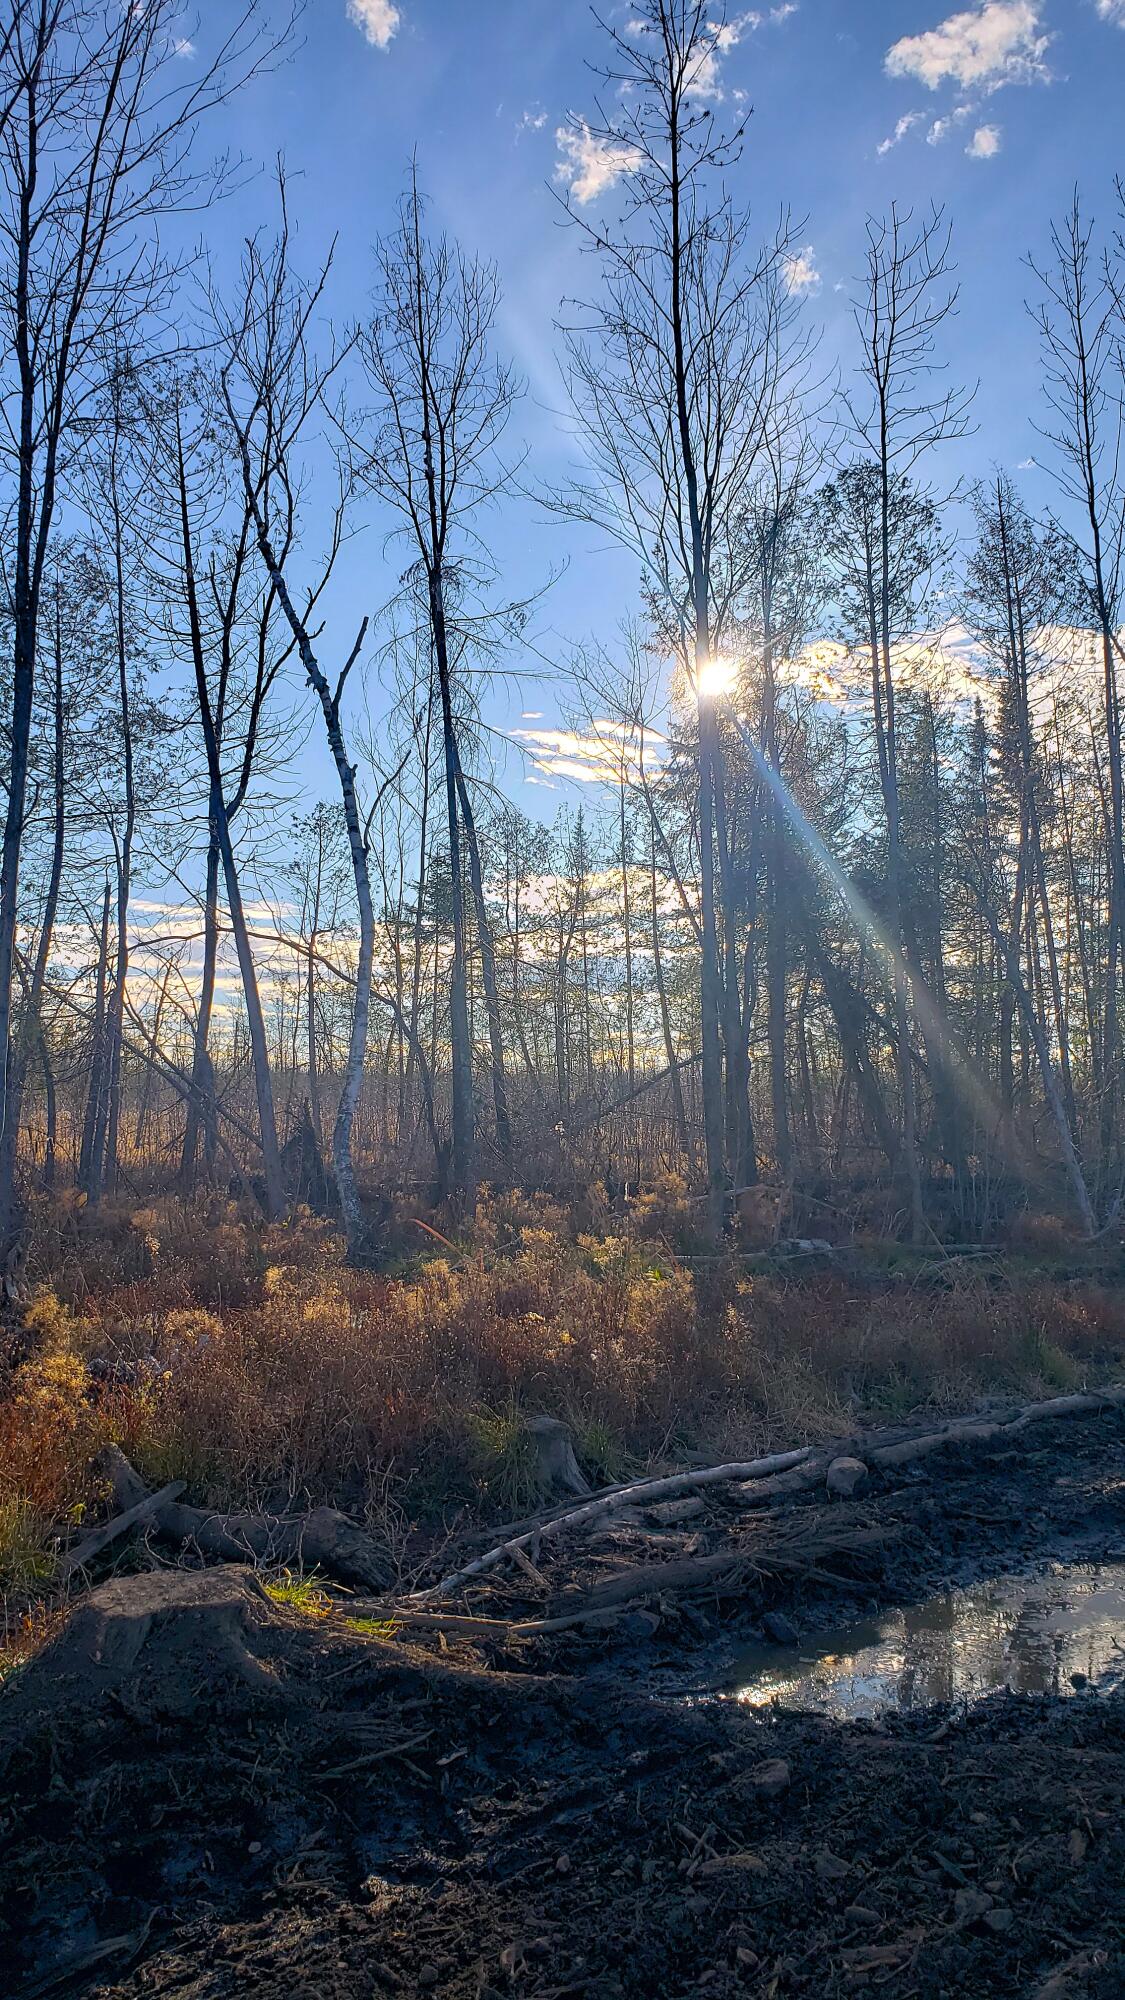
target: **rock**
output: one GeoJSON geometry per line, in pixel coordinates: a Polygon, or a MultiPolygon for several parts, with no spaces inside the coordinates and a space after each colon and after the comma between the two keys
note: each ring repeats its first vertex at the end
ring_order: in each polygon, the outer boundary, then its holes
{"type": "Polygon", "coordinates": [[[954,1907],[957,1918],[963,1922],[972,1922],[984,1917],[992,1911],[992,1897],[971,1887],[964,1887],[957,1891],[954,1898],[954,1907]]]}
{"type": "Polygon", "coordinates": [[[833,1460],[827,1469],[826,1484],[829,1494],[838,1498],[850,1498],[868,1479],[868,1469],[864,1462],[854,1457],[845,1455],[833,1460]]]}
{"type": "Polygon", "coordinates": [[[1008,1906],[997,1906],[984,1913],[983,1921],[987,1928],[997,1933],[1003,1933],[1010,1929],[1014,1922],[1014,1911],[1008,1906]]]}
{"type": "Polygon", "coordinates": [[[780,1646],[796,1646],[799,1642],[799,1634],[792,1622],[782,1613],[771,1611],[765,1614],[762,1620],[762,1628],[768,1639],[780,1646]]]}
{"type": "Polygon", "coordinates": [[[419,1986],[424,1989],[431,1989],[439,1983],[440,1975],[437,1966],[427,1961],[420,1967],[418,1975],[419,1986]]]}
{"type": "Polygon", "coordinates": [[[881,1923],[882,1919],[877,1912],[862,1904],[851,1904],[844,1912],[845,1918],[848,1922],[862,1924],[870,1927],[877,1926],[881,1923]]]}
{"type": "Polygon", "coordinates": [[[1077,1692],[1085,1689],[1089,1684],[1088,1676],[1081,1672],[1076,1672],[1071,1674],[1069,1678],[1070,1684],[1077,1692]]]}
{"type": "Polygon", "coordinates": [[[850,1871],[847,1863],[829,1851],[823,1851],[815,1857],[814,1868],[819,1880],[826,1883],[839,1882],[846,1878],[850,1871]]]}
{"type": "Polygon", "coordinates": [[[753,1766],[748,1775],[748,1782],[758,1796],[770,1799],[780,1797],[789,1789],[791,1782],[790,1766],[786,1760],[779,1758],[769,1758],[753,1766]]]}

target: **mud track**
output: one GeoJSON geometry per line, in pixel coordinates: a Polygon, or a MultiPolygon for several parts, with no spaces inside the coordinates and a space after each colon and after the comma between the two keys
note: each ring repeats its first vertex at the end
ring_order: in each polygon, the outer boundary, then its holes
{"type": "Polygon", "coordinates": [[[18,1677],[1,1702],[0,1984],[16,1995],[353,2000],[432,1993],[448,2000],[676,2000],[688,1996],[1021,1996],[1021,2000],[1116,2000],[1125,1990],[1125,1697],[1084,1692],[1069,1700],[994,1698],[969,1711],[852,1725],[683,1697],[717,1679],[767,1603],[806,1627],[1054,1556],[1104,1558],[1125,1548],[1125,1420],[1110,1414],[994,1453],[953,1454],[851,1507],[857,1521],[887,1531],[878,1572],[867,1557],[833,1589],[776,1576],[738,1603],[668,1615],[647,1641],[632,1620],[608,1635],[569,1634],[490,1661],[458,1644],[386,1642],[268,1604],[249,1579],[213,1650],[147,1636],[134,1655],[82,1634],[18,1677]]]}

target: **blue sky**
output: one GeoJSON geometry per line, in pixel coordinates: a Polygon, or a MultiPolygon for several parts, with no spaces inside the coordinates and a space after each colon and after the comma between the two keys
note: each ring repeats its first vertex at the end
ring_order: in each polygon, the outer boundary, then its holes
{"type": "MultiPolygon", "coordinates": [[[[976,437],[960,447],[947,476],[1025,465],[1039,451],[1037,339],[1022,302],[1034,284],[1023,260],[1044,251],[1049,219],[1066,208],[1076,182],[1095,213],[1112,222],[1114,173],[1125,172],[1125,149],[1118,144],[1125,65],[1125,0],[998,0],[954,10],[935,0],[803,0],[770,8],[732,6],[716,84],[731,112],[747,101],[754,110],[737,184],[767,232],[784,204],[802,219],[799,280],[827,362],[850,365],[849,290],[862,261],[864,218],[892,201],[948,205],[962,297],[946,346],[955,376],[980,383],[976,437]]],[[[559,149],[564,118],[590,110],[603,38],[584,0],[310,0],[296,58],[236,101],[236,141],[258,162],[284,152],[299,231],[297,260],[310,268],[338,231],[333,307],[342,319],[361,311],[371,285],[371,243],[388,223],[415,148],[434,223],[497,263],[505,293],[498,339],[528,382],[515,422],[537,480],[560,481],[573,461],[563,426],[553,323],[562,299],[597,283],[551,193],[588,165],[559,149]]],[[[486,529],[511,596],[532,588],[563,561],[568,565],[537,614],[541,645],[562,666],[573,643],[612,634],[637,605],[635,568],[590,532],[542,522],[528,503],[511,502],[486,529]]],[[[388,598],[398,566],[375,522],[349,549],[325,641],[347,651],[359,616],[388,598]]],[[[270,181],[260,177],[208,221],[220,272],[245,229],[272,218],[270,181]]],[[[518,724],[521,706],[556,714],[563,699],[531,660],[522,693],[498,689],[492,703],[496,725],[518,724]]],[[[509,774],[529,808],[552,809],[558,799],[522,789],[518,759],[509,774]]],[[[314,733],[306,784],[329,794],[314,733]]],[[[1048,494],[1034,466],[1020,475],[1036,503],[1048,494]]],[[[605,0],[606,15],[624,25],[631,9],[605,0]]]]}

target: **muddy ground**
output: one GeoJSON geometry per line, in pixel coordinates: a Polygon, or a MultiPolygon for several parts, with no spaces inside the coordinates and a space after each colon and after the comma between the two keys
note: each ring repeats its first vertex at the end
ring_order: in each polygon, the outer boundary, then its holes
{"type": "MultiPolygon", "coordinates": [[[[270,1602],[250,1577],[224,1573],[230,1603],[220,1643],[199,1645],[195,1626],[156,1627],[134,1662],[81,1631],[17,1677],[1,1702],[0,1988],[18,1994],[353,2000],[429,1993],[443,2000],[679,2000],[679,1996],[1035,1996],[1035,2000],[1105,2000],[1125,1994],[1125,1696],[1084,1689],[1069,1699],[994,1697],[969,1710],[846,1725],[704,1697],[768,1609],[783,1610],[801,1630],[1052,1557],[1103,1559],[1125,1550],[1125,1420],[1118,1414],[1038,1428],[1017,1444],[928,1460],[857,1502],[796,1501],[777,1514],[735,1517],[718,1499],[673,1547],[766,1546],[779,1525],[799,1535],[854,1524],[866,1537],[815,1564],[821,1575],[750,1571],[734,1594],[628,1612],[609,1633],[570,1632],[488,1656],[457,1641],[389,1642],[270,1602]]],[[[628,1532],[551,1557],[550,1592],[565,1595],[568,1564],[603,1573],[637,1556],[628,1532]]],[[[476,1610],[537,1608],[501,1583],[476,1610]]]]}

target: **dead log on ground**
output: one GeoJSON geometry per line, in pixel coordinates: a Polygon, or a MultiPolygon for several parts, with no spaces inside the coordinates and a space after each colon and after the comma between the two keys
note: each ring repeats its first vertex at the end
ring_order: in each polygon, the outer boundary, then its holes
{"type": "Polygon", "coordinates": [[[569,1529],[583,1527],[625,1507],[670,1498],[711,1485],[761,1478],[785,1471],[811,1457],[811,1448],[807,1447],[754,1461],[727,1464],[636,1482],[592,1498],[583,1505],[536,1524],[527,1531],[508,1540],[436,1584],[410,1594],[403,1603],[421,1605],[448,1595],[475,1577],[488,1573],[518,1549],[526,1550],[569,1529]]]}
{"type": "MultiPolygon", "coordinates": [[[[223,1514],[167,1500],[152,1510],[150,1518],[155,1532],[170,1542],[194,1547],[200,1554],[228,1562],[318,1568],[342,1583],[369,1589],[384,1587],[391,1580],[388,1559],[374,1539],[336,1510],[322,1506],[302,1515],[223,1514]]],[[[100,1454],[99,1467],[110,1478],[118,1504],[133,1507],[149,1498],[138,1474],[115,1446],[100,1454]]]]}
{"type": "Polygon", "coordinates": [[[184,1490],[186,1482],[179,1480],[169,1483],[154,1493],[144,1495],[64,1552],[57,1565],[56,1577],[63,1582],[77,1571],[85,1567],[111,1543],[133,1528],[152,1521],[164,1505],[177,1499],[184,1490]]]}
{"type": "MultiPolygon", "coordinates": [[[[956,1419],[931,1432],[880,1445],[878,1432],[837,1439],[828,1450],[814,1451],[811,1445],[743,1464],[731,1463],[640,1481],[598,1493],[582,1506],[542,1518],[442,1580],[402,1599],[403,1605],[425,1605],[450,1595],[522,1550],[537,1549],[541,1541],[591,1524],[625,1508],[645,1508],[651,1503],[721,1485],[739,1489],[735,1503],[744,1506],[818,1485],[826,1479],[829,1465],[843,1453],[883,1470],[912,1462],[947,1447],[994,1442],[1042,1421],[1119,1409],[1125,1404],[1125,1385],[1117,1384],[1100,1391],[1080,1392],[1018,1407],[1005,1416],[956,1419]]],[[[394,1616],[393,1606],[386,1606],[383,1616],[394,1616]]]]}

